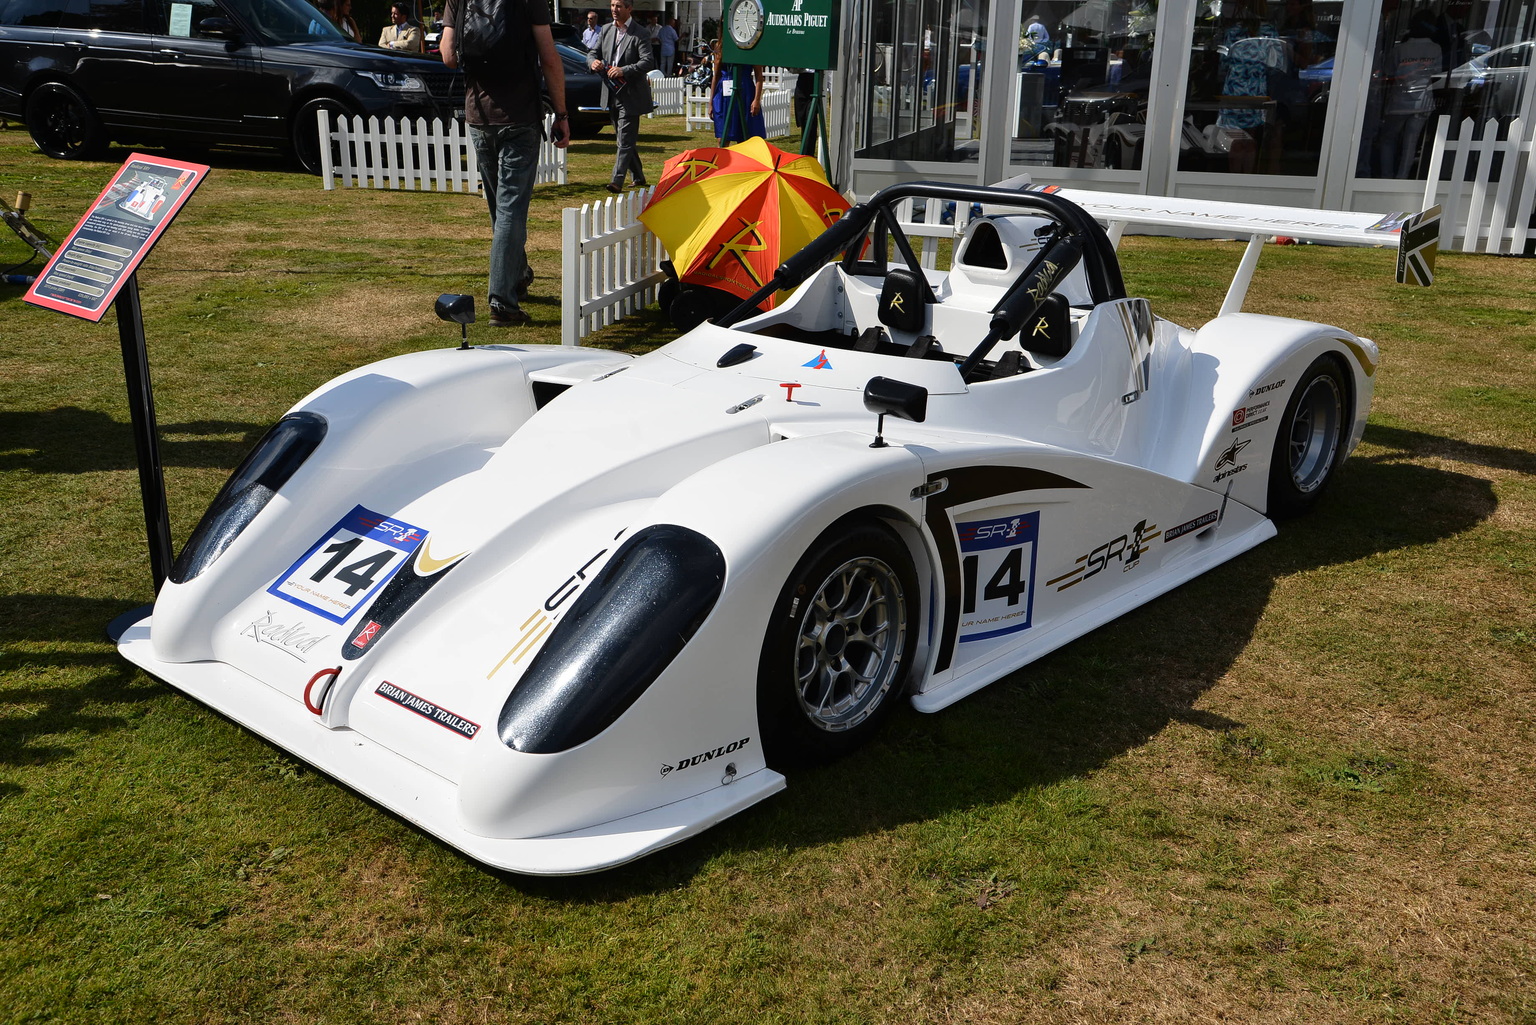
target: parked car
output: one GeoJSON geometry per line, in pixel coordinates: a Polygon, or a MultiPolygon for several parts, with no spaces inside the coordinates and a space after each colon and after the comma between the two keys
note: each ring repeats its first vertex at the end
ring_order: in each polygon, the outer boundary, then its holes
{"type": "MultiPolygon", "coordinates": [[[[1091,208],[1111,220],[1376,244],[1399,238],[1400,267],[1439,233],[1434,220],[1396,234],[1376,216],[1045,188],[1029,191],[902,182],[849,210],[735,309],[638,359],[608,350],[514,343],[414,352],[353,370],[300,399],[234,473],[183,548],[148,617],[120,628],[120,650],[129,660],[486,864],[530,874],[576,874],[620,864],[693,835],[786,787],[784,768],[852,751],[903,698],[932,713],[1276,535],[1275,520],[1313,508],[1363,434],[1378,365],[1377,345],[1338,327],[1239,312],[1252,264],[1239,271],[1220,316],[1191,330],[1156,316],[1150,300],[1127,293],[1116,253],[1091,208]],[[897,212],[913,200],[974,211],[947,271],[925,267],[897,212]],[[768,314],[755,303],[799,286],[768,314]]],[[[440,297],[438,315],[466,326],[475,317],[471,296],[440,297]]]]}
{"type": "Polygon", "coordinates": [[[1527,78],[1536,59],[1536,40],[1527,40],[1484,52],[1444,75],[1436,76],[1435,85],[1439,88],[1447,85],[1451,88],[1465,91],[1466,98],[1464,110],[1482,117],[1504,117],[1521,114],[1520,106],[1526,87],[1527,78]]]}
{"type": "Polygon", "coordinates": [[[562,43],[555,43],[564,67],[566,100],[572,133],[576,136],[593,136],[610,123],[606,104],[602,77],[588,69],[585,50],[562,43]]]}
{"type": "Polygon", "coordinates": [[[194,145],[247,144],[289,148],[308,171],[320,169],[316,112],[386,116],[450,116],[463,105],[463,77],[434,59],[361,45],[344,38],[317,9],[302,0],[194,0],[165,3],[142,0],[0,0],[0,114],[24,120],[40,150],[57,159],[82,159],[98,155],[109,141],[194,145]]]}

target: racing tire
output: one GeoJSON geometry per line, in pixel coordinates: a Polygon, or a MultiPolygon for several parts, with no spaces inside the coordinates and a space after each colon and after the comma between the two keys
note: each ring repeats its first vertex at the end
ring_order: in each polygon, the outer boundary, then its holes
{"type": "Polygon", "coordinates": [[[1109,169],[1122,169],[1124,165],[1123,144],[1119,136],[1110,134],[1104,145],[1104,166],[1109,169]]]}
{"type": "Polygon", "coordinates": [[[769,764],[784,767],[819,764],[846,754],[866,741],[899,701],[916,652],[917,581],[908,549],[885,527],[865,522],[835,526],[818,538],[792,571],[777,601],[765,635],[759,670],[757,697],[760,727],[769,764]]]}
{"type": "Polygon", "coordinates": [[[1351,414],[1346,372],[1336,356],[1328,354],[1316,358],[1294,387],[1277,431],[1271,462],[1268,495],[1268,515],[1276,520],[1294,517],[1312,510],[1344,459],[1351,414]]]}
{"type": "MultiPolygon", "coordinates": [[[[290,122],[290,146],[294,157],[304,172],[314,175],[322,174],[322,165],[317,125],[317,113],[322,110],[328,111],[334,116],[351,117],[355,112],[339,99],[322,97],[307,101],[295,113],[290,122]]],[[[339,162],[339,152],[333,143],[333,162],[339,162]]]]}
{"type": "Polygon", "coordinates": [[[680,287],[668,306],[668,315],[675,329],[681,332],[688,332],[708,320],[718,319],[741,304],[741,299],[725,291],[707,286],[685,285],[680,287]]]}
{"type": "Polygon", "coordinates": [[[658,287],[658,305],[662,316],[669,319],[672,305],[678,294],[681,286],[676,280],[669,278],[661,283],[658,287]]]}
{"type": "Polygon", "coordinates": [[[102,154],[108,141],[103,125],[88,101],[74,88],[62,82],[50,81],[40,85],[27,97],[25,120],[33,141],[44,154],[54,159],[71,160],[94,159],[102,154]]]}

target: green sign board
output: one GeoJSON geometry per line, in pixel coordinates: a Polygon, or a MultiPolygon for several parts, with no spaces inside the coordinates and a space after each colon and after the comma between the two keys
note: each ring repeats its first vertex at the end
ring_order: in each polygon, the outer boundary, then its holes
{"type": "Polygon", "coordinates": [[[729,63],[821,70],[835,69],[837,62],[838,0],[724,0],[724,28],[723,60],[729,63]]]}

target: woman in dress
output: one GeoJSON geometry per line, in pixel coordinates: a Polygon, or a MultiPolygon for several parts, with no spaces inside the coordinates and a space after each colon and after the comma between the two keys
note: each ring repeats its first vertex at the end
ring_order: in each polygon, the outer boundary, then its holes
{"type": "Polygon", "coordinates": [[[748,138],[767,136],[762,110],[763,69],[759,66],[751,66],[748,74],[748,66],[722,63],[721,40],[715,39],[713,47],[713,72],[711,84],[711,108],[716,138],[723,145],[744,141],[748,138]]]}

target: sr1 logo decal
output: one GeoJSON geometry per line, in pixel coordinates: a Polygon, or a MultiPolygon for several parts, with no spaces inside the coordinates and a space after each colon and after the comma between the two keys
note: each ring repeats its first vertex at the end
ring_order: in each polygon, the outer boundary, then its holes
{"type": "Polygon", "coordinates": [[[1007,518],[957,523],[956,528],[961,556],[962,579],[959,642],[965,642],[995,637],[1027,629],[1031,624],[1040,512],[1035,511],[1007,518]]]}
{"type": "Polygon", "coordinates": [[[422,542],[425,530],[356,506],[267,589],[270,594],[311,611],[332,622],[343,623],[393,576],[422,542]]]}
{"type": "Polygon", "coordinates": [[[1095,576],[1106,569],[1113,562],[1118,562],[1123,573],[1129,571],[1139,565],[1140,558],[1148,549],[1149,543],[1161,534],[1156,525],[1141,519],[1132,530],[1100,545],[1076,558],[1074,568],[1047,582],[1062,591],[1095,576]]]}
{"type": "Polygon", "coordinates": [[[542,608],[536,609],[520,626],[517,640],[486,676],[489,681],[509,660],[514,664],[521,662],[551,630],[565,603],[580,591],[588,580],[588,570],[610,550],[605,547],[589,559],[569,577],[560,583],[544,602],[542,608]]]}

